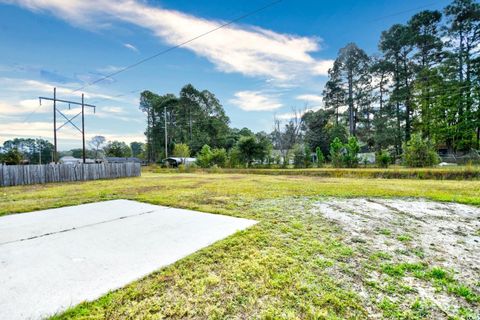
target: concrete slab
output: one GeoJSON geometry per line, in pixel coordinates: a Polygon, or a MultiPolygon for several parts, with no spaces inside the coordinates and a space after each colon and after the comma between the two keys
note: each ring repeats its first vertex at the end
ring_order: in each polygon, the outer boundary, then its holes
{"type": "Polygon", "coordinates": [[[126,200],[110,201],[8,216],[0,218],[0,319],[39,319],[54,314],[83,301],[93,300],[112,290],[119,288],[154,271],[234,233],[254,225],[256,221],[193,211],[152,205],[126,200]]]}

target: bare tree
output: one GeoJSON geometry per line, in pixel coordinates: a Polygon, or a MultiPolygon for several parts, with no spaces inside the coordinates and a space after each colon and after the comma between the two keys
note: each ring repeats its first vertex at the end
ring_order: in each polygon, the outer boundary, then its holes
{"type": "Polygon", "coordinates": [[[107,139],[103,136],[94,136],[88,143],[90,147],[94,150],[95,154],[95,161],[98,157],[98,153],[101,149],[102,151],[102,146],[105,144],[106,140],[107,139]]]}
{"type": "Polygon", "coordinates": [[[283,164],[285,167],[288,163],[288,159],[289,153],[295,144],[301,142],[301,132],[303,121],[302,116],[304,112],[299,111],[293,107],[291,116],[289,120],[283,125],[282,121],[275,116],[274,119],[274,130],[272,134],[272,138],[273,144],[275,149],[279,150],[283,159],[283,164]]]}

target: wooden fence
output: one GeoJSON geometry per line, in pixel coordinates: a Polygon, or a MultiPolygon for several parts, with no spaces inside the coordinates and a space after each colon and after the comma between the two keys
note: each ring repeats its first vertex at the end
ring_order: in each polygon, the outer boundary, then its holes
{"type": "Polygon", "coordinates": [[[125,177],[133,177],[141,175],[140,163],[103,163],[101,164],[57,164],[35,165],[0,165],[0,187],[22,185],[50,183],[51,182],[60,182],[81,181],[103,179],[111,179],[125,177]]]}

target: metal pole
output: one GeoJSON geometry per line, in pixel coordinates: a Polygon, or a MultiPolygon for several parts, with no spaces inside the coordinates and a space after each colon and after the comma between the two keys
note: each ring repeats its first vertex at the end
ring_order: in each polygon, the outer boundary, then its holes
{"type": "Polygon", "coordinates": [[[164,114],[165,130],[165,157],[167,160],[168,156],[168,150],[167,143],[168,145],[167,126],[167,120],[166,105],[164,108],[164,114]]]}
{"type": "Polygon", "coordinates": [[[57,138],[56,119],[56,86],[54,89],[53,112],[54,130],[54,146],[53,159],[52,159],[54,163],[57,163],[57,138]]]}
{"type": "Polygon", "coordinates": [[[85,165],[86,161],[86,156],[85,139],[85,135],[84,118],[84,95],[82,92],[82,134],[83,152],[83,162],[85,165]]]}

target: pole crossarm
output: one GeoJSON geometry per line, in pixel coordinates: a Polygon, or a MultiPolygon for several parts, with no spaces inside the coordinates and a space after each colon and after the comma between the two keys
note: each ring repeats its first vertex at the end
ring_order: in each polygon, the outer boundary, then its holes
{"type": "MultiPolygon", "coordinates": [[[[46,97],[39,97],[40,105],[41,103],[41,101],[44,100],[55,101],[60,102],[77,105],[82,106],[82,103],[80,103],[72,101],[57,99],[46,97]]],[[[90,107],[96,109],[96,105],[84,104],[85,107],[90,107]]]]}

